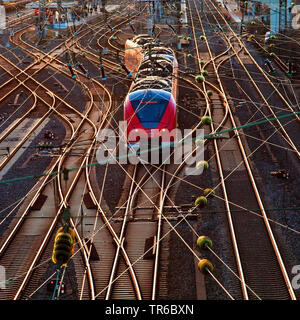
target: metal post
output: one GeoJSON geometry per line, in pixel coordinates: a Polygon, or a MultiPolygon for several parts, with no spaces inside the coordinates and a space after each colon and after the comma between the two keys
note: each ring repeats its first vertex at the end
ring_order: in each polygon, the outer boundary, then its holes
{"type": "Polygon", "coordinates": [[[39,0],[39,7],[38,24],[39,36],[38,43],[39,43],[41,39],[42,41],[44,28],[45,22],[46,13],[45,11],[46,5],[45,0],[39,0]]]}
{"type": "Polygon", "coordinates": [[[82,239],[84,237],[83,230],[83,215],[84,217],[83,207],[81,203],[81,221],[80,219],[81,227],[81,231],[82,239]]]}
{"type": "Polygon", "coordinates": [[[57,4],[58,14],[59,30],[59,33],[61,28],[60,27],[61,11],[60,8],[61,10],[61,0],[57,0],[57,4]]]}
{"type": "Polygon", "coordinates": [[[242,17],[240,29],[240,35],[242,35],[242,31],[244,19],[244,3],[243,1],[243,6],[239,6],[241,7],[242,15],[242,17]]]}

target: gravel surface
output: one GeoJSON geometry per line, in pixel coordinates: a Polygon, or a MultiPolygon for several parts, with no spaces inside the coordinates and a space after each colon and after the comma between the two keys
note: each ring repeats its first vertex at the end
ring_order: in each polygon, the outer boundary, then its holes
{"type": "MultiPolygon", "coordinates": [[[[45,130],[49,129],[53,131],[58,138],[52,142],[59,145],[63,141],[65,134],[65,128],[55,116],[50,116],[50,120],[41,132],[33,140],[29,148],[25,150],[12,167],[2,178],[1,180],[13,179],[14,178],[34,175],[38,175],[44,172],[50,164],[52,158],[48,157],[32,157],[35,152],[35,148],[31,148],[42,141],[46,141],[43,135],[45,130]],[[24,165],[25,161],[27,165],[24,165]]],[[[2,183],[0,185],[0,193],[2,196],[2,200],[0,203],[0,219],[4,218],[13,208],[13,204],[27,194],[37,182],[36,178],[32,179],[30,178],[20,182],[2,183]]],[[[0,227],[0,235],[4,232],[12,220],[17,211],[17,207],[10,216],[0,227]]]]}
{"type": "Polygon", "coordinates": [[[20,94],[19,98],[17,102],[18,105],[13,105],[14,99],[15,99],[15,95],[11,97],[9,101],[6,103],[0,106],[0,110],[1,114],[3,114],[5,118],[1,123],[0,121],[0,133],[4,132],[11,124],[19,118],[31,108],[33,104],[33,100],[32,98],[28,98],[28,96],[24,91],[20,90],[16,91],[16,95],[20,94]]]}
{"type": "MultiPolygon", "coordinates": [[[[34,78],[42,83],[65,101],[77,109],[78,111],[83,112],[86,107],[86,101],[84,89],[75,81],[65,76],[60,74],[59,71],[50,69],[51,68],[47,68],[37,74],[34,78]],[[63,84],[63,88],[58,88],[57,83],[60,85],[63,84]]],[[[69,112],[72,113],[71,109],[69,112]]]]}
{"type": "Polygon", "coordinates": [[[7,29],[6,32],[5,30],[1,36],[0,34],[0,54],[1,54],[5,57],[11,61],[17,66],[22,69],[25,69],[27,66],[27,64],[33,62],[33,58],[32,58],[26,53],[14,45],[10,42],[9,41],[9,32],[7,29]]]}

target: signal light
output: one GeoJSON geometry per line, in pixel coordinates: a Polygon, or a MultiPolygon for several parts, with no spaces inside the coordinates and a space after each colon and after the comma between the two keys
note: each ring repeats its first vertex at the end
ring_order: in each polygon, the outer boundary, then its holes
{"type": "Polygon", "coordinates": [[[281,170],[277,171],[273,171],[269,173],[272,174],[270,175],[277,176],[277,178],[283,179],[287,179],[289,178],[289,174],[287,170],[281,170]]]}
{"type": "Polygon", "coordinates": [[[44,136],[46,138],[50,139],[54,139],[54,133],[52,131],[46,130],[44,136]]]}
{"type": "MultiPolygon", "coordinates": [[[[47,287],[47,291],[53,293],[53,292],[56,288],[55,289],[56,283],[57,280],[55,279],[56,280],[52,280],[48,282],[47,287]]],[[[57,285],[61,287],[61,294],[64,294],[66,289],[65,283],[60,280],[59,280],[57,284],[57,285]]]]}

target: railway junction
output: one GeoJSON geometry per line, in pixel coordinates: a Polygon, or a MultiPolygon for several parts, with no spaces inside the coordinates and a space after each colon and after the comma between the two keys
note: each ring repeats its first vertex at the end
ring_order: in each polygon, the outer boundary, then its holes
{"type": "MultiPolygon", "coordinates": [[[[17,1],[1,3],[0,69],[0,300],[300,300],[300,223],[299,214],[300,106],[300,1],[184,0],[130,1],[126,0],[32,1],[17,1]]],[[[118,311],[112,306],[110,313],[118,311]]]]}

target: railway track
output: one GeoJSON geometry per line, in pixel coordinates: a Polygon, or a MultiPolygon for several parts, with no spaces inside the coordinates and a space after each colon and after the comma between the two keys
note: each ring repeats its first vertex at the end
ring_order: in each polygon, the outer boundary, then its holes
{"type": "MultiPolygon", "coordinates": [[[[258,93],[262,101],[269,111],[272,116],[276,117],[276,114],[280,114],[293,113],[298,124],[299,120],[299,115],[294,114],[296,110],[290,104],[287,100],[274,84],[270,78],[258,64],[251,54],[247,48],[244,43],[242,43],[238,35],[234,31],[218,10],[214,7],[216,11],[221,19],[228,27],[230,31],[233,36],[233,38],[244,51],[247,57],[246,59],[241,59],[238,55],[237,57],[247,76],[258,93]],[[282,106],[277,107],[276,112],[274,112],[272,107],[265,97],[262,91],[263,91],[262,86],[258,86],[259,81],[257,80],[255,81],[245,65],[250,62],[256,67],[257,73],[258,71],[271,89],[276,94],[276,98],[282,103],[282,106]]],[[[287,126],[287,122],[276,121],[279,127],[288,143],[293,150],[297,157],[299,158],[300,154],[297,145],[296,138],[294,136],[292,140],[285,127],[287,126]]],[[[214,19],[216,23],[220,24],[215,15],[213,15],[214,19]]],[[[233,46],[232,48],[233,52],[235,50],[233,46]]],[[[266,88],[264,85],[264,91],[266,88]]]]}
{"type": "MultiPolygon", "coordinates": [[[[91,93],[92,89],[88,93],[90,101],[86,114],[82,114],[70,106],[66,106],[78,115],[78,121],[75,121],[76,129],[66,116],[60,115],[69,125],[72,133],[70,139],[72,142],[63,152],[52,167],[50,173],[55,169],[59,171],[64,166],[71,167],[77,164],[80,169],[75,173],[70,172],[70,178],[67,184],[63,182],[58,174],[57,179],[57,189],[60,202],[57,209],[51,195],[53,191],[46,183],[50,176],[45,179],[36,195],[29,205],[24,211],[23,216],[18,221],[18,223],[6,239],[5,243],[1,249],[2,254],[9,249],[10,255],[5,255],[8,260],[3,261],[5,266],[16,252],[16,247],[10,244],[18,243],[14,237],[20,237],[20,229],[34,230],[24,223],[25,218],[30,213],[30,209],[39,196],[43,191],[49,198],[44,205],[52,210],[53,214],[46,224],[45,220],[41,219],[34,231],[37,232],[36,243],[38,243],[37,238],[42,242],[35,252],[33,260],[28,255],[26,262],[22,267],[22,274],[18,281],[14,282],[14,286],[11,286],[9,292],[6,292],[6,295],[13,295],[14,299],[20,298],[24,292],[29,279],[31,277],[36,265],[43,253],[47,248],[49,240],[55,229],[58,218],[63,208],[67,207],[67,201],[72,193],[83,169],[84,164],[86,164],[86,159],[74,161],[66,155],[72,151],[72,147],[78,138],[79,131],[88,132],[79,138],[84,138],[84,135],[89,140],[93,141],[96,132],[96,128],[92,121],[97,122],[99,109],[95,107],[96,93],[91,93]],[[91,113],[93,121],[87,118],[91,113]],[[23,280],[21,284],[19,282],[23,280]],[[92,130],[88,128],[93,128],[92,130]],[[49,225],[51,220],[51,225],[49,225]]],[[[32,74],[18,70],[25,77],[20,80],[24,83],[26,80],[25,76],[33,81],[32,74]]],[[[84,84],[85,79],[80,74],[79,79],[80,83],[86,88],[88,87],[84,84]]],[[[78,241],[82,249],[84,247],[81,240],[78,236],[78,241]]],[[[92,141],[91,144],[87,149],[88,153],[91,151],[92,141]]],[[[104,92],[109,96],[109,92],[103,88],[104,92]]],[[[56,95],[57,100],[63,100],[56,95]]],[[[111,101],[109,97],[108,104],[111,105],[111,101]]],[[[26,289],[28,294],[28,288],[33,288],[30,286],[26,289]]],[[[43,60],[47,56],[44,54],[43,60]]],[[[46,64],[45,65],[49,64],[49,59],[46,64]]],[[[32,281],[35,285],[37,282],[32,281]]],[[[84,251],[83,256],[86,256],[84,251]]],[[[1,259],[4,259],[3,254],[1,259]]],[[[11,272],[16,271],[12,269],[11,272]]]]}
{"type": "MultiPolygon", "coordinates": [[[[118,227],[111,225],[113,224],[106,216],[100,204],[98,202],[97,206],[103,220],[102,224],[97,222],[97,227],[95,227],[96,223],[87,223],[93,225],[91,230],[100,230],[96,234],[92,236],[92,242],[97,251],[101,250],[101,261],[96,260],[91,263],[92,267],[92,271],[96,270],[93,274],[95,275],[95,284],[92,288],[100,288],[100,293],[95,296],[105,299],[112,297],[113,299],[122,297],[123,298],[142,298],[140,287],[136,279],[135,273],[131,265],[126,252],[124,249],[121,235],[124,235],[125,229],[130,231],[130,226],[136,224],[131,221],[128,222],[128,227],[125,228],[127,219],[123,218],[123,225],[118,227]],[[110,232],[117,247],[115,251],[110,248],[109,250],[105,250],[110,242],[105,237],[109,237],[110,232]],[[117,252],[116,253],[113,265],[113,270],[109,271],[111,272],[109,278],[107,275],[108,270],[110,270],[108,265],[112,263],[111,260],[112,259],[111,252],[117,252]],[[118,257],[121,250],[123,259],[127,262],[120,265],[118,265],[119,258],[118,257]],[[99,272],[98,270],[102,270],[102,276],[99,280],[97,276],[99,272]],[[133,289],[125,294],[124,289],[125,287],[128,292],[128,285],[133,289]],[[108,232],[104,230],[104,226],[108,226],[108,232]],[[120,231],[120,237],[115,233],[120,231]],[[127,265],[127,274],[124,270],[127,265]],[[107,284],[108,279],[110,279],[110,283],[107,284]],[[106,236],[102,234],[106,232],[106,236]],[[100,237],[101,233],[103,238],[100,237]],[[117,276],[117,281],[115,280],[117,276]],[[117,282],[113,284],[112,282],[117,282]]],[[[158,252],[155,258],[154,279],[152,297],[156,297],[159,253],[158,252]]],[[[139,250],[132,250],[132,255],[135,251],[135,255],[140,254],[136,257],[142,257],[143,244],[146,238],[142,236],[141,241],[138,241],[140,248],[139,250]]],[[[158,222],[157,238],[159,236],[161,231],[162,217],[161,213],[158,222]]],[[[95,204],[97,200],[92,187],[91,186],[89,194],[93,196],[92,197],[95,204]]],[[[132,207],[132,201],[127,203],[125,217],[127,217],[131,205],[132,207]]],[[[149,199],[149,190],[143,193],[142,201],[146,202],[145,197],[149,199]]],[[[132,186],[138,183],[133,180],[132,179],[131,191],[139,189],[132,186]]],[[[149,271],[148,274],[139,276],[143,278],[149,276],[149,271]]],[[[151,211],[151,218],[153,215],[153,208],[147,210],[151,211]]],[[[139,212],[136,207],[134,216],[139,212]]],[[[87,221],[92,221],[93,214],[91,214],[91,218],[87,221]]],[[[127,238],[132,239],[127,234],[124,242],[127,238]]],[[[129,242],[128,240],[129,251],[131,251],[129,242]]],[[[128,199],[133,199],[130,195],[128,199]]],[[[156,241],[158,245],[161,241],[156,241]]],[[[149,293],[145,296],[149,298],[149,293]]],[[[130,218],[133,219],[133,213],[130,218]]],[[[147,226],[151,226],[148,222],[147,226]]],[[[160,251],[156,248],[156,252],[160,251]]],[[[140,228],[140,225],[135,228],[140,228]]],[[[155,233],[154,230],[150,233],[155,233]]],[[[135,236],[138,233],[134,232],[135,236]]],[[[143,225],[142,220],[140,223],[143,225]]],[[[135,229],[132,226],[131,229],[135,229]]],[[[145,263],[141,261],[140,263],[145,263]]]]}
{"type": "MultiPolygon", "coordinates": [[[[62,192],[59,190],[61,200],[64,201],[63,199],[66,199],[64,198],[66,197],[62,196],[62,192]]],[[[86,250],[87,248],[87,247],[85,243],[84,244],[84,240],[81,241],[83,241],[82,244],[82,248],[83,246],[86,250]]],[[[86,265],[88,266],[89,264],[88,258],[85,256],[86,265]]],[[[60,190],[60,187],[61,183],[58,183],[58,186],[60,190]]],[[[92,290],[92,284],[90,281],[90,286],[92,290]]],[[[82,295],[81,293],[81,297],[84,297],[83,293],[82,295]]],[[[88,174],[87,176],[87,181],[88,179],[88,174]]],[[[91,296],[93,299],[93,294],[91,296]]],[[[33,282],[36,283],[36,281],[33,282]]],[[[90,274],[89,276],[91,276],[90,274]]]]}
{"type": "MultiPolygon", "coordinates": [[[[18,222],[0,244],[0,264],[5,266],[12,265],[19,245],[24,244],[9,277],[15,278],[8,291],[1,292],[0,296],[11,299],[31,299],[42,285],[55,274],[55,267],[48,263],[55,232],[64,209],[71,206],[71,223],[76,233],[77,244],[70,268],[77,274],[78,295],[80,299],[156,299],[160,294],[159,278],[161,258],[161,244],[166,234],[163,230],[168,226],[167,234],[173,228],[165,213],[165,204],[168,200],[174,205],[169,191],[185,179],[178,176],[184,167],[183,163],[167,171],[167,165],[159,166],[137,165],[125,170],[128,181],[128,200],[115,212],[106,212],[103,205],[103,190],[105,186],[107,170],[100,191],[97,187],[91,166],[98,146],[96,139],[99,130],[108,127],[112,120],[112,97],[108,89],[96,81],[88,79],[80,72],[76,71],[78,84],[86,90],[87,105],[84,113],[79,111],[61,97],[50,92],[46,85],[37,82],[35,76],[44,69],[51,68],[56,72],[70,78],[66,64],[60,60],[61,51],[86,52],[86,58],[95,64],[99,64],[99,56],[83,47],[79,42],[89,34],[89,30],[83,30],[76,38],[72,37],[48,53],[43,52],[22,40],[25,30],[20,31],[15,43],[34,57],[35,62],[23,70],[12,65],[10,61],[1,56],[5,71],[13,77],[3,87],[6,93],[4,99],[8,99],[18,89],[25,88],[33,98],[32,106],[20,120],[14,122],[0,137],[0,143],[33,112],[43,104],[45,111],[43,117],[39,119],[39,124],[52,113],[60,117],[69,129],[69,142],[47,172],[52,173],[40,182],[36,194],[24,204],[18,222]],[[82,149],[82,156],[75,160],[72,156],[81,140],[89,141],[82,149]],[[69,171],[69,179],[63,180],[60,174],[54,173],[77,166],[77,171],[69,171]],[[31,210],[43,196],[47,196],[41,212],[31,210]],[[67,116],[70,113],[76,116],[72,123],[67,116]],[[33,228],[29,218],[35,218],[36,223],[33,228]],[[99,113],[102,103],[106,107],[99,113]],[[42,216],[46,207],[47,217],[42,216]],[[34,255],[28,254],[31,249],[34,255]]],[[[248,159],[249,155],[246,151],[239,133],[235,130],[229,147],[226,141],[213,141],[216,161],[221,182],[223,197],[228,218],[241,286],[241,295],[244,299],[295,298],[269,223],[248,159]],[[240,201],[238,194],[232,190],[231,185],[238,185],[245,193],[252,192],[248,199],[240,201]],[[259,217],[245,213],[245,208],[252,207],[254,202],[260,210],[259,217]],[[262,275],[257,272],[257,267],[268,270],[262,275]],[[258,261],[252,257],[256,255],[263,257],[258,261]],[[245,222],[249,228],[245,231],[245,222]]],[[[245,49],[234,33],[222,36],[225,49],[217,55],[213,56],[209,40],[205,40],[207,52],[201,50],[203,43],[198,46],[197,25],[205,32],[205,28],[195,0],[190,0],[188,5],[194,38],[199,71],[208,71],[209,77],[201,84],[194,84],[194,78],[181,73],[179,78],[194,88],[204,98],[206,106],[204,114],[212,117],[213,123],[205,128],[206,133],[214,133],[223,128],[237,128],[232,109],[232,103],[226,93],[219,75],[223,65],[233,58],[240,60],[241,52],[245,49]],[[208,96],[208,90],[213,90],[212,96],[208,96]],[[200,64],[201,58],[206,61],[204,65],[200,64]]],[[[104,58],[104,66],[120,74],[119,64],[104,58]]],[[[292,149],[293,143],[282,125],[281,130],[292,149]]],[[[130,17],[113,27],[118,31],[120,26],[134,18],[130,17]]],[[[107,38],[109,46],[115,50],[121,50],[107,38]]],[[[194,130],[202,125],[200,121],[194,125],[194,130]]],[[[101,36],[102,41],[108,35],[108,31],[101,36]]],[[[98,39],[98,46],[103,48],[103,44],[98,39]]],[[[28,135],[37,130],[34,126],[28,135]]],[[[18,144],[23,145],[26,139],[18,144]]]]}
{"type": "MultiPolygon", "coordinates": [[[[88,260],[86,259],[87,264],[88,262],[88,260]]],[[[92,293],[92,297],[93,299],[93,295],[92,293]]],[[[87,247],[85,246],[84,246],[85,248],[87,247]]],[[[89,276],[91,276],[90,274],[89,276]]],[[[62,198],[62,197],[61,196],[61,198],[62,198]]],[[[91,285],[91,287],[92,287],[92,286],[91,285]]],[[[81,296],[82,296],[82,295],[81,294],[81,296]]]]}
{"type": "MultiPolygon", "coordinates": [[[[40,56],[41,60],[37,59],[34,55],[35,60],[34,63],[27,67],[24,71],[19,68],[15,66],[7,59],[2,56],[3,61],[2,66],[8,65],[12,70],[4,69],[11,75],[11,79],[6,82],[1,86],[3,91],[7,88],[14,87],[2,96],[2,101],[3,101],[12,95],[15,90],[21,86],[25,86],[32,94],[35,100],[35,103],[31,109],[9,128],[1,138],[3,139],[16,129],[16,127],[26,119],[30,112],[36,109],[36,105],[37,101],[36,92],[40,87],[39,83],[38,83],[32,78],[35,76],[48,66],[50,66],[53,61],[56,57],[49,57],[49,54],[44,54],[37,49],[34,51],[39,51],[40,56]],[[38,68],[36,71],[35,69],[38,64],[38,68]],[[29,85],[25,85],[26,81],[29,85]],[[41,59],[42,53],[43,55],[41,59]]],[[[39,94],[39,97],[43,97],[42,102],[46,100],[49,111],[44,116],[45,119],[54,107],[55,101],[50,105],[51,101],[48,96],[49,91],[44,87],[42,87],[46,90],[39,94]]],[[[31,135],[29,134],[24,137],[24,138],[3,162],[1,166],[2,168],[8,162],[24,143],[28,138],[31,135]]],[[[21,30],[16,34],[16,38],[24,44],[26,44],[21,38],[23,34],[27,31],[27,27],[26,29],[21,30]]],[[[62,44],[52,50],[50,54],[57,52],[59,48],[65,46],[62,44]]],[[[30,132],[31,134],[43,120],[43,117],[30,132]]],[[[32,50],[36,49],[33,46],[28,47],[32,50]]],[[[62,103],[62,99],[60,99],[60,103],[62,103]]],[[[63,48],[60,50],[63,51],[63,48]]]]}
{"type": "Polygon", "coordinates": [[[128,200],[124,212],[122,226],[119,235],[121,246],[124,246],[128,255],[124,257],[124,261],[119,259],[119,247],[117,248],[106,294],[106,299],[144,299],[148,300],[151,299],[151,292],[156,289],[152,283],[152,277],[154,266],[152,258],[154,250],[151,246],[155,244],[157,224],[156,220],[157,212],[157,206],[156,191],[159,186],[159,181],[162,182],[163,177],[158,177],[164,173],[160,172],[153,173],[153,169],[146,167],[148,166],[138,165],[134,167],[128,200]],[[149,248],[145,246],[147,238],[150,241],[149,248]],[[128,288],[131,288],[130,293],[128,288]]]}
{"type": "MultiPolygon", "coordinates": [[[[231,168],[229,162],[225,160],[226,150],[226,143],[219,143],[218,147],[221,153],[222,165],[224,174],[221,177],[221,181],[225,181],[225,189],[223,188],[223,192],[225,200],[226,209],[230,228],[232,241],[236,258],[236,262],[242,289],[242,295],[244,299],[268,299],[268,297],[277,298],[286,298],[295,299],[295,297],[284,264],[282,260],[269,224],[265,209],[261,200],[243,144],[237,131],[235,134],[236,140],[232,141],[234,145],[234,155],[239,159],[236,163],[237,167],[231,168]],[[261,263],[264,269],[272,270],[270,275],[276,271],[276,279],[277,283],[273,283],[274,287],[270,287],[266,290],[267,283],[250,268],[254,267],[253,254],[249,245],[253,239],[254,242],[259,238],[260,245],[255,247],[256,252],[263,261],[259,262],[254,259],[256,264],[261,263]],[[243,211],[237,214],[231,212],[235,203],[246,209],[250,203],[257,202],[260,209],[262,219],[258,219],[248,214],[242,214],[243,211]],[[249,190],[252,190],[253,197],[249,203],[246,201],[241,202],[239,198],[231,189],[226,187],[230,185],[245,185],[248,180],[244,194],[248,194],[249,201],[249,190]],[[273,264],[266,268],[267,263],[273,264]],[[259,228],[261,232],[254,232],[259,228]],[[250,227],[245,229],[245,225],[250,227]],[[262,253],[258,254],[258,250],[262,253]],[[271,255],[274,258],[270,259],[271,255]]],[[[236,124],[221,81],[218,72],[215,60],[210,49],[210,45],[206,37],[206,44],[218,83],[226,102],[229,113],[229,120],[226,125],[235,128],[236,124]]],[[[196,1],[193,1],[193,7],[196,13],[204,36],[205,32],[197,6],[196,1]]],[[[238,60],[239,54],[238,50],[232,50],[238,60]]],[[[205,4],[209,9],[210,7],[206,2],[205,4]]],[[[226,37],[228,45],[230,43],[226,37]]]]}

